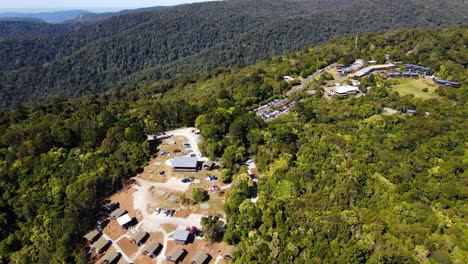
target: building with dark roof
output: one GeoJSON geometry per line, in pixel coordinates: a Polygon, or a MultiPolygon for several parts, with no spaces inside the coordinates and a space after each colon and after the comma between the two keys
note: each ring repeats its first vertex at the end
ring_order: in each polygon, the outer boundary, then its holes
{"type": "Polygon", "coordinates": [[[427,75],[430,74],[431,69],[428,67],[421,66],[412,64],[406,64],[405,66],[407,71],[412,72],[420,73],[423,74],[427,75]]]}
{"type": "Polygon", "coordinates": [[[349,75],[352,77],[354,76],[357,77],[362,77],[378,71],[383,71],[392,69],[396,68],[394,64],[385,64],[383,65],[375,65],[360,69],[355,73],[353,75],[349,75]]]}
{"type": "Polygon", "coordinates": [[[174,172],[196,172],[198,167],[198,159],[195,157],[174,157],[173,162],[172,160],[172,165],[174,172]]]}
{"type": "Polygon", "coordinates": [[[461,84],[460,83],[448,80],[436,79],[434,79],[434,82],[438,83],[436,84],[444,85],[444,86],[457,88],[461,87],[461,84]]]}
{"type": "Polygon", "coordinates": [[[109,202],[103,205],[102,208],[104,210],[108,212],[112,212],[112,211],[117,209],[118,208],[120,204],[117,202],[109,201],[109,202]]]}

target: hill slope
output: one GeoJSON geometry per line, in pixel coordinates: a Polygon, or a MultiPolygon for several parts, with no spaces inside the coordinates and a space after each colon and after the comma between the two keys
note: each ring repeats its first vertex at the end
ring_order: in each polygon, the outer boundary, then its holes
{"type": "Polygon", "coordinates": [[[18,21],[7,20],[3,21],[0,18],[0,39],[11,38],[22,39],[26,38],[41,37],[49,37],[58,36],[76,29],[81,25],[63,24],[50,24],[42,22],[33,20],[35,19],[26,19],[18,18],[18,21]]]}
{"type": "Polygon", "coordinates": [[[87,263],[86,249],[82,244],[82,235],[94,228],[102,200],[122,187],[128,178],[134,175],[149,155],[145,134],[181,126],[198,125],[204,138],[201,148],[207,156],[222,156],[226,170],[222,172],[223,180],[233,179],[231,194],[226,198],[227,226],[225,241],[237,244],[240,252],[237,256],[237,263],[316,263],[416,263],[428,260],[438,263],[462,263],[468,256],[466,223],[467,175],[466,153],[467,101],[467,28],[434,31],[414,30],[362,35],[356,51],[352,37],[332,41],[313,48],[304,48],[298,52],[264,60],[255,65],[243,68],[217,68],[208,73],[180,76],[173,79],[149,82],[139,87],[115,88],[98,97],[88,97],[62,102],[54,100],[50,103],[0,113],[0,263],[87,263]],[[460,89],[439,88],[440,99],[422,100],[387,92],[387,80],[363,78],[372,88],[366,96],[330,100],[311,97],[297,104],[292,113],[267,124],[247,112],[261,103],[284,95],[291,85],[282,80],[285,74],[294,76],[305,71],[312,71],[335,62],[349,63],[358,57],[367,60],[388,53],[397,60],[431,66],[435,70],[444,64],[445,74],[456,76],[463,85],[460,89]],[[258,183],[260,198],[255,204],[250,201],[250,178],[234,165],[247,156],[254,157],[262,175],[258,183]],[[430,115],[386,115],[381,111],[383,106],[416,109],[419,114],[429,110],[430,115]]]}
{"type": "Polygon", "coordinates": [[[0,107],[10,107],[16,103],[47,99],[54,96],[67,98],[102,92],[118,82],[126,82],[129,76],[139,75],[138,79],[167,77],[176,74],[210,69],[213,65],[239,65],[253,63],[260,58],[295,50],[307,45],[317,44],[331,38],[369,31],[382,31],[394,28],[429,27],[454,26],[467,23],[468,4],[458,0],[435,1],[431,0],[422,2],[418,0],[405,1],[337,0],[328,1],[306,0],[302,1],[282,0],[267,1],[256,0],[252,1],[234,1],[212,2],[179,6],[154,13],[131,14],[111,18],[56,38],[0,42],[0,107]]]}

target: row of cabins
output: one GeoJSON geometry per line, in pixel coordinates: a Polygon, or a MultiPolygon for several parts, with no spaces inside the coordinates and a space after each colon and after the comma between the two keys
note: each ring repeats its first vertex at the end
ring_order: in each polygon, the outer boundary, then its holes
{"type": "MultiPolygon", "coordinates": [[[[94,230],[83,237],[92,244],[92,248],[101,254],[110,246],[111,242],[102,237],[102,233],[96,230],[94,230]]],[[[187,251],[180,247],[176,247],[166,254],[166,260],[173,263],[177,263],[187,255],[187,251]]],[[[163,247],[162,244],[153,241],[147,244],[143,250],[143,254],[152,258],[157,256],[161,251],[163,247]]],[[[179,244],[185,245],[188,241],[190,233],[189,231],[181,230],[175,230],[172,238],[179,244]]],[[[133,243],[141,247],[149,237],[149,233],[142,231],[138,231],[131,236],[130,239],[133,243]]],[[[202,252],[197,252],[190,261],[191,264],[199,264],[208,263],[212,258],[209,254],[202,252]]],[[[121,257],[120,253],[113,251],[106,254],[102,257],[102,262],[107,264],[116,263],[121,257]]],[[[232,247],[227,248],[223,255],[224,259],[232,258],[236,249],[233,245],[232,247]]]]}
{"type": "Polygon", "coordinates": [[[374,72],[383,71],[388,71],[386,70],[394,69],[396,66],[393,64],[385,64],[381,65],[375,65],[363,68],[355,72],[355,73],[349,76],[354,77],[362,77],[370,74],[374,72]]]}
{"type": "Polygon", "coordinates": [[[344,65],[338,65],[337,70],[338,68],[338,74],[343,77],[349,72],[353,72],[358,70],[361,69],[364,65],[364,61],[361,59],[356,59],[354,63],[351,65],[345,68],[339,67],[344,65]]]}
{"type": "Polygon", "coordinates": [[[387,72],[387,77],[391,78],[396,77],[414,78],[418,78],[419,76],[419,74],[418,73],[408,72],[389,72],[388,74],[387,72]]]}
{"type": "MultiPolygon", "coordinates": [[[[180,247],[176,247],[169,251],[166,256],[166,260],[173,263],[179,263],[188,253],[186,250],[180,247]]],[[[189,264],[205,264],[209,262],[212,258],[213,257],[204,252],[198,251],[190,260],[189,264]]],[[[224,259],[233,258],[234,258],[234,253],[238,250],[233,246],[229,246],[222,255],[224,259]]]]}
{"type": "Polygon", "coordinates": [[[446,80],[438,79],[434,78],[434,82],[438,83],[436,84],[444,85],[444,86],[457,88],[461,87],[461,84],[460,83],[448,80],[446,80]]]}

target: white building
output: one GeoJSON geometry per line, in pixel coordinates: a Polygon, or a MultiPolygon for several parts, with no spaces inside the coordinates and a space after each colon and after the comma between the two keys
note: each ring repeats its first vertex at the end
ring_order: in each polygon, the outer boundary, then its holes
{"type": "Polygon", "coordinates": [[[333,93],[333,95],[344,96],[344,95],[355,94],[359,93],[359,91],[358,87],[353,86],[349,85],[343,85],[339,86],[336,86],[331,88],[331,90],[333,93]]]}

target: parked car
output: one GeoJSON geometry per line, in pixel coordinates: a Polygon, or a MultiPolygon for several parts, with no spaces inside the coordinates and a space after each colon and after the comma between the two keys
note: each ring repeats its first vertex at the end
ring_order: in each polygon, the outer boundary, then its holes
{"type": "Polygon", "coordinates": [[[219,179],[215,176],[207,176],[206,179],[206,181],[215,181],[219,179]]]}
{"type": "Polygon", "coordinates": [[[211,192],[215,192],[220,190],[219,186],[215,186],[217,185],[210,187],[209,191],[211,192]]]}
{"type": "Polygon", "coordinates": [[[182,183],[188,183],[192,181],[188,178],[184,178],[182,179],[181,180],[182,183]]]}
{"type": "Polygon", "coordinates": [[[171,218],[176,212],[176,210],[171,210],[170,214],[171,218]]]}
{"type": "Polygon", "coordinates": [[[161,211],[161,208],[156,208],[155,212],[157,212],[155,213],[159,215],[161,211]]]}

